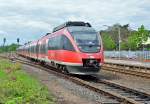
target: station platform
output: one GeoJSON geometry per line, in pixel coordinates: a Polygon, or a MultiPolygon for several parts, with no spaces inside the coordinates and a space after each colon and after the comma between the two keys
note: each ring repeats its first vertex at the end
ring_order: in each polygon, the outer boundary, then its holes
{"type": "Polygon", "coordinates": [[[125,65],[134,66],[143,67],[150,68],[150,62],[143,62],[131,60],[121,60],[117,59],[105,58],[104,62],[108,63],[121,64],[125,65]]]}

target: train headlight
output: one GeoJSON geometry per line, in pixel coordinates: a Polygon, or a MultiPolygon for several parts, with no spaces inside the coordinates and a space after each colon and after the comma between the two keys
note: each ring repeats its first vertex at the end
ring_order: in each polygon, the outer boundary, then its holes
{"type": "Polygon", "coordinates": [[[82,49],[81,45],[80,47],[79,45],[79,49],[82,49]]]}
{"type": "Polygon", "coordinates": [[[97,47],[97,49],[100,49],[100,47],[97,47]]]}

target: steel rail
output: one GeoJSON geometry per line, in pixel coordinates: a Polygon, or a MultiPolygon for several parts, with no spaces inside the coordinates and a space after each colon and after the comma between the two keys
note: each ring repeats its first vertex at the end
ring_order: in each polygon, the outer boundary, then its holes
{"type": "Polygon", "coordinates": [[[144,78],[150,79],[150,73],[148,71],[150,70],[146,71],[146,69],[139,69],[141,70],[140,72],[137,68],[137,71],[134,67],[126,66],[121,66],[117,64],[112,64],[114,65],[110,64],[104,64],[102,67],[103,70],[114,72],[118,72],[119,73],[131,75],[144,78]]]}
{"type": "Polygon", "coordinates": [[[100,79],[95,76],[93,76],[91,77],[95,77],[97,86],[100,86],[102,88],[101,86],[103,86],[104,89],[108,89],[106,90],[113,92],[111,93],[116,93],[129,99],[131,99],[138,102],[145,104],[149,104],[150,102],[150,94],[145,92],[140,91],[132,88],[127,87],[123,85],[121,85],[112,81],[101,79],[100,79]]]}

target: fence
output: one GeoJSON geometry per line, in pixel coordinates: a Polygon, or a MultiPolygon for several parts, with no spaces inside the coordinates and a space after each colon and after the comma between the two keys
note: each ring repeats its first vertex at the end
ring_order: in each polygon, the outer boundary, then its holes
{"type": "Polygon", "coordinates": [[[150,51],[119,51],[121,52],[117,51],[105,51],[104,54],[106,58],[119,58],[120,57],[122,59],[128,59],[142,61],[146,61],[150,62],[150,51]]]}

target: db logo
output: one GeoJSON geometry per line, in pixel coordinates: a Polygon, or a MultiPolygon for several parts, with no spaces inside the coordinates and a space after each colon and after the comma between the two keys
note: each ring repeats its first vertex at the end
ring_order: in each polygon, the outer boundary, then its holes
{"type": "Polygon", "coordinates": [[[94,56],[89,56],[89,58],[94,58],[94,56]]]}
{"type": "Polygon", "coordinates": [[[87,54],[89,58],[94,58],[94,56],[90,54],[87,54]]]}

